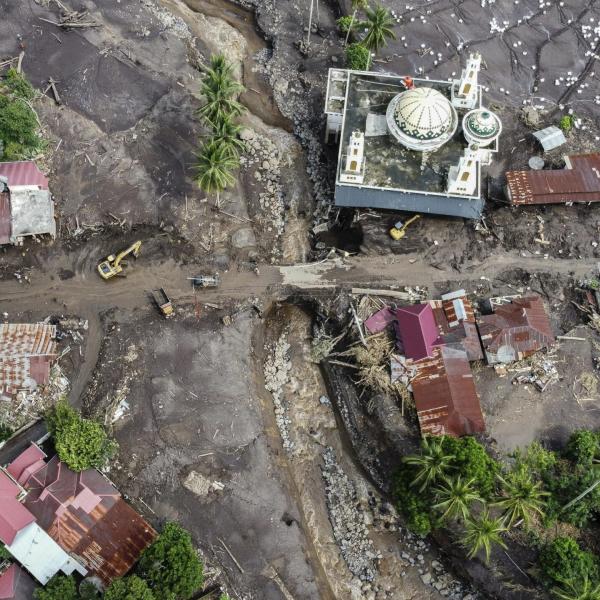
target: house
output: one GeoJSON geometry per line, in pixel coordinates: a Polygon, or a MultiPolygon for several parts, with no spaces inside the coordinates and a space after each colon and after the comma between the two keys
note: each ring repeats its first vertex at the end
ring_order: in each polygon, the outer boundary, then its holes
{"type": "Polygon", "coordinates": [[[0,245],[7,244],[21,244],[24,237],[49,234],[52,238],[56,237],[55,209],[53,200],[48,188],[48,180],[33,161],[0,163],[0,245]]]}
{"type": "Polygon", "coordinates": [[[57,357],[56,326],[45,323],[35,324],[0,324],[0,399],[4,396],[12,396],[21,390],[32,391],[36,389],[38,385],[43,385],[49,382],[51,365],[57,357]]]}
{"type": "Polygon", "coordinates": [[[105,585],[127,573],[138,559],[141,553],[156,537],[156,532],[137,512],[124,501],[119,492],[110,481],[95,469],[77,472],[71,470],[55,456],[48,460],[40,448],[33,444],[0,472],[0,538],[14,558],[41,583],[45,584],[52,576],[61,571],[66,574],[77,572],[98,577],[105,585]]]}
{"type": "Polygon", "coordinates": [[[434,316],[431,304],[416,304],[396,309],[396,316],[395,327],[398,340],[401,342],[405,356],[410,359],[419,360],[432,355],[434,346],[441,344],[442,342],[434,316]]]}
{"type": "Polygon", "coordinates": [[[564,157],[566,168],[553,170],[511,171],[506,173],[507,184],[506,193],[509,202],[515,205],[528,204],[544,204],[582,202],[600,202],[600,153],[592,153],[564,157]]]}
{"type": "Polygon", "coordinates": [[[539,296],[532,295],[524,297],[514,298],[508,303],[495,306],[493,314],[479,317],[478,327],[488,364],[508,363],[525,358],[540,350],[553,344],[555,340],[549,319],[542,300],[539,296]]]}
{"type": "Polygon", "coordinates": [[[6,561],[2,566],[0,563],[0,600],[31,600],[36,586],[34,581],[27,572],[22,569],[17,564],[6,561]]]}
{"type": "Polygon", "coordinates": [[[422,434],[462,436],[485,432],[485,425],[467,354],[464,350],[445,346],[435,348],[432,356],[418,362],[417,374],[411,383],[420,427],[422,434]]]}

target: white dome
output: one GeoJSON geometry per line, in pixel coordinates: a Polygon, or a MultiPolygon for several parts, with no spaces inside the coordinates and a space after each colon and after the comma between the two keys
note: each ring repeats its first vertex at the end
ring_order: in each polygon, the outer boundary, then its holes
{"type": "Polygon", "coordinates": [[[394,97],[388,107],[386,115],[390,133],[401,143],[411,149],[421,151],[429,151],[437,149],[449,140],[455,133],[458,123],[458,118],[455,110],[448,99],[441,93],[433,88],[425,87],[417,87],[403,92],[394,97]]]}
{"type": "Polygon", "coordinates": [[[464,117],[462,123],[464,135],[468,142],[477,144],[482,147],[490,145],[500,134],[502,130],[502,124],[498,116],[486,108],[482,107],[468,112],[464,117]]]}

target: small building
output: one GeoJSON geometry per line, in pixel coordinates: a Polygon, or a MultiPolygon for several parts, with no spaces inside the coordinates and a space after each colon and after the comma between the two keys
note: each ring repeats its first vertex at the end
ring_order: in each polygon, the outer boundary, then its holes
{"type": "Polygon", "coordinates": [[[402,346],[406,357],[416,361],[433,355],[433,348],[442,343],[431,305],[427,304],[417,304],[409,306],[401,307],[396,310],[396,317],[395,326],[397,337],[402,346]]]}
{"type": "Polygon", "coordinates": [[[510,203],[515,205],[528,204],[544,204],[586,202],[600,202],[600,152],[579,155],[565,156],[565,169],[551,170],[511,171],[506,173],[507,184],[506,189],[506,195],[510,203]]]}
{"type": "Polygon", "coordinates": [[[48,180],[33,161],[20,161],[16,162],[0,163],[0,245],[7,244],[21,244],[24,238],[29,236],[48,235],[55,239],[56,235],[55,208],[53,200],[48,188],[48,180]]]}
{"type": "Polygon", "coordinates": [[[35,390],[37,386],[47,384],[49,380],[51,365],[57,357],[56,326],[44,323],[35,324],[0,324],[0,397],[5,396],[10,397],[22,390],[29,391],[35,390]]]}
{"type": "Polygon", "coordinates": [[[417,373],[411,383],[420,427],[422,434],[462,436],[485,432],[485,425],[478,396],[475,386],[467,355],[464,350],[443,346],[435,348],[432,356],[419,361],[417,373]]]}
{"type": "Polygon", "coordinates": [[[562,130],[555,126],[551,126],[533,133],[533,135],[538,141],[543,148],[544,152],[548,152],[565,144],[566,140],[565,136],[562,130]]]}
{"type": "Polygon", "coordinates": [[[515,298],[508,303],[495,306],[493,314],[481,316],[478,322],[478,329],[487,360],[489,364],[508,363],[525,358],[544,348],[551,346],[555,341],[550,322],[542,300],[539,296],[532,295],[527,297],[515,298]]]}

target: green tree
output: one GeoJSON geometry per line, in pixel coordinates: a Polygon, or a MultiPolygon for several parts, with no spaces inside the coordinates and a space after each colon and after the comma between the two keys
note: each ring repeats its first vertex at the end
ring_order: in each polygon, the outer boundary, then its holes
{"type": "Polygon", "coordinates": [[[4,441],[11,437],[12,433],[12,429],[7,425],[3,423],[0,422],[0,442],[4,441]]]}
{"type": "Polygon", "coordinates": [[[37,600],[78,600],[78,595],[75,580],[72,576],[56,575],[42,588],[37,588],[34,592],[34,598],[37,600]]]}
{"type": "Polygon", "coordinates": [[[197,155],[196,174],[196,181],[199,187],[207,193],[216,193],[216,204],[220,209],[220,193],[228,187],[235,185],[235,179],[231,171],[239,167],[239,161],[229,144],[215,140],[209,140],[201,149],[197,155]]]}
{"type": "Polygon", "coordinates": [[[393,28],[395,23],[388,9],[381,6],[373,8],[367,8],[365,12],[366,14],[366,24],[367,32],[361,43],[369,50],[378,54],[381,48],[385,46],[389,39],[397,39],[393,28]]]}
{"type": "Polygon", "coordinates": [[[433,508],[442,513],[440,519],[443,520],[461,520],[466,521],[470,516],[470,507],[475,501],[483,502],[474,486],[474,479],[466,481],[459,475],[455,479],[451,477],[445,477],[439,487],[434,490],[434,495],[436,499],[436,503],[433,508]]]}
{"type": "Polygon", "coordinates": [[[583,581],[587,579],[595,583],[599,580],[599,575],[598,565],[595,556],[590,552],[582,550],[576,540],[570,537],[557,537],[543,548],[539,557],[539,563],[544,579],[548,585],[566,585],[583,581]]]}
{"type": "Polygon", "coordinates": [[[203,567],[193,546],[189,533],[175,523],[167,523],[159,537],[141,555],[137,569],[139,576],[146,581],[157,599],[164,600],[187,600],[203,585],[203,567]]]}
{"type": "Polygon", "coordinates": [[[537,478],[542,478],[553,471],[558,461],[556,453],[545,449],[538,441],[534,441],[523,450],[519,449],[513,453],[517,467],[522,465],[537,478]]]}
{"type": "Polygon", "coordinates": [[[61,400],[47,412],[46,417],[48,429],[54,439],[54,444],[60,460],[64,462],[75,471],[81,471],[91,468],[99,468],[110,458],[114,455],[117,449],[116,442],[108,438],[107,434],[100,423],[84,418],[64,400],[61,400]]]}
{"type": "Polygon", "coordinates": [[[5,545],[1,543],[0,544],[0,563],[4,560],[8,560],[12,559],[12,557],[11,553],[7,550],[5,545]]]}
{"type": "Polygon", "coordinates": [[[562,588],[557,588],[553,589],[553,594],[560,600],[600,600],[600,583],[593,584],[587,577],[581,581],[573,582],[567,584],[562,588]]]}
{"type": "Polygon", "coordinates": [[[567,457],[578,465],[588,468],[594,464],[599,462],[600,450],[600,437],[598,433],[588,430],[579,430],[572,433],[568,441],[565,453],[567,457]]]}
{"type": "Polygon", "coordinates": [[[513,471],[504,476],[498,474],[498,479],[502,485],[503,496],[498,498],[494,505],[502,509],[509,528],[518,520],[523,520],[526,524],[530,523],[533,515],[544,516],[545,498],[549,493],[543,490],[541,481],[534,482],[531,474],[524,465],[520,465],[513,471]]]}
{"type": "Polygon", "coordinates": [[[246,150],[246,146],[240,137],[242,127],[236,123],[233,116],[229,115],[223,115],[220,119],[215,122],[210,124],[213,130],[213,140],[224,145],[226,149],[232,153],[236,157],[246,150]]]}
{"type": "Polygon", "coordinates": [[[83,581],[79,587],[79,600],[100,600],[101,594],[97,587],[92,582],[88,581],[83,581]]]}
{"type": "Polygon", "coordinates": [[[407,464],[415,468],[415,476],[412,482],[413,487],[419,486],[419,492],[423,492],[425,489],[429,488],[449,472],[452,466],[452,462],[455,456],[447,453],[444,447],[444,437],[432,436],[427,435],[423,437],[420,454],[407,456],[402,460],[407,464]]]}
{"type": "Polygon", "coordinates": [[[347,67],[351,70],[364,71],[368,70],[370,62],[370,53],[368,49],[360,43],[354,43],[347,46],[345,51],[347,67]]]}
{"type": "Polygon", "coordinates": [[[407,526],[410,530],[419,535],[428,535],[432,529],[433,525],[430,515],[430,510],[433,500],[429,490],[423,493],[416,493],[415,488],[411,485],[414,479],[415,473],[413,468],[408,465],[402,464],[394,476],[393,493],[397,508],[405,517],[407,526]]]}
{"type": "Polygon", "coordinates": [[[18,73],[16,69],[12,68],[7,71],[4,79],[2,83],[2,86],[7,93],[17,98],[28,100],[34,99],[35,91],[31,84],[26,80],[24,76],[18,73]]]}
{"type": "Polygon", "coordinates": [[[507,530],[501,519],[497,519],[490,516],[487,507],[478,518],[469,518],[465,523],[465,530],[462,536],[461,541],[462,545],[467,549],[469,558],[473,558],[483,549],[486,563],[489,563],[492,546],[497,545],[507,548],[501,536],[507,530]]]}
{"type": "Polygon", "coordinates": [[[104,595],[103,600],[155,600],[155,597],[148,585],[145,581],[136,575],[132,575],[123,578],[114,580],[106,590],[104,595]]]}
{"type": "Polygon", "coordinates": [[[353,12],[348,23],[346,33],[346,37],[344,42],[344,46],[348,44],[349,37],[355,26],[355,22],[357,14],[359,10],[366,10],[368,7],[368,0],[351,0],[353,12]]]}
{"type": "Polygon", "coordinates": [[[218,123],[224,116],[239,116],[245,111],[245,107],[236,98],[244,91],[244,87],[235,80],[232,66],[223,55],[216,55],[211,57],[211,63],[204,76],[201,86],[201,93],[206,99],[206,103],[198,110],[198,114],[210,124],[218,123]]]}

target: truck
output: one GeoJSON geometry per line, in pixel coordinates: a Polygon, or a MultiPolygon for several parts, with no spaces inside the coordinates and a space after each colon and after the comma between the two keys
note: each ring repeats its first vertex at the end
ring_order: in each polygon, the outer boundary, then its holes
{"type": "Polygon", "coordinates": [[[193,277],[187,278],[192,281],[192,285],[194,289],[198,287],[202,288],[213,287],[218,287],[220,283],[220,277],[218,273],[214,275],[200,275],[193,277]]]}
{"type": "Polygon", "coordinates": [[[167,318],[173,315],[174,311],[171,301],[167,294],[163,288],[152,290],[152,296],[154,301],[159,309],[163,315],[167,318]]]}

